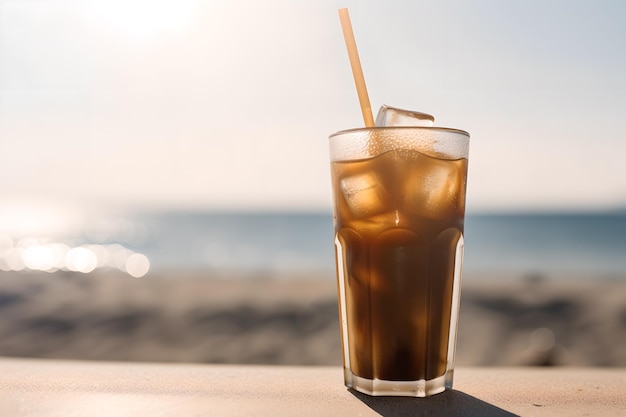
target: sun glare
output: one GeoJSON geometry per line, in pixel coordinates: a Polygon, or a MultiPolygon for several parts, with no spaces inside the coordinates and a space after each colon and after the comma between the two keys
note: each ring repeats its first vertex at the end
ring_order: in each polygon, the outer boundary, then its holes
{"type": "Polygon", "coordinates": [[[196,5],[196,0],[122,0],[102,1],[96,0],[89,3],[89,13],[92,20],[100,23],[107,30],[112,30],[120,33],[130,39],[145,40],[164,32],[181,30],[187,27],[191,22],[196,5]]]}
{"type": "MultiPolygon", "coordinates": [[[[72,242],[77,236],[84,235],[84,220],[80,208],[33,201],[0,201],[0,271],[43,271],[47,272],[66,271],[80,272],[87,274],[100,268],[107,269],[116,269],[136,278],[142,277],[150,271],[150,263],[148,257],[123,246],[119,243],[79,244],[72,242]]],[[[134,235],[126,233],[126,238],[134,235]]],[[[111,222],[110,227],[117,226],[111,222]]],[[[104,237],[112,237],[105,233],[104,237]]]]}
{"type": "Polygon", "coordinates": [[[100,245],[83,245],[72,247],[62,242],[56,242],[46,238],[23,238],[16,242],[8,235],[0,234],[0,271],[24,271],[22,270],[53,272],[61,270],[79,272],[87,274],[99,268],[120,270],[135,278],[144,277],[150,271],[150,262],[147,256],[133,251],[118,244],[100,245]]]}
{"type": "Polygon", "coordinates": [[[46,202],[30,201],[17,201],[0,201],[0,230],[11,235],[20,237],[27,236],[54,236],[58,234],[67,234],[73,232],[82,226],[81,216],[75,207],[60,205],[46,202]]]}

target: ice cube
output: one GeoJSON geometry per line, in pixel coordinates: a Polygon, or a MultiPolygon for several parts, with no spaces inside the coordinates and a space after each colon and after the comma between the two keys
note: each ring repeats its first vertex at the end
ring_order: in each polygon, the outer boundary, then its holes
{"type": "Polygon", "coordinates": [[[460,204],[459,197],[463,187],[460,161],[443,160],[421,155],[419,163],[414,164],[413,168],[406,179],[404,191],[405,195],[404,203],[406,208],[429,218],[441,218],[449,215],[460,204]]]}
{"type": "Polygon", "coordinates": [[[370,217],[383,212],[387,209],[388,201],[387,193],[379,180],[378,175],[374,172],[365,172],[345,177],[340,180],[340,187],[344,198],[353,218],[361,218],[370,217]]]}
{"type": "Polygon", "coordinates": [[[372,216],[354,220],[347,221],[346,226],[358,231],[365,239],[370,239],[376,236],[385,230],[392,229],[398,226],[399,219],[397,210],[388,211],[372,216]]]}
{"type": "Polygon", "coordinates": [[[392,107],[386,105],[382,105],[376,118],[375,126],[379,127],[390,126],[433,126],[434,122],[434,117],[428,114],[419,112],[400,109],[392,107]]]}

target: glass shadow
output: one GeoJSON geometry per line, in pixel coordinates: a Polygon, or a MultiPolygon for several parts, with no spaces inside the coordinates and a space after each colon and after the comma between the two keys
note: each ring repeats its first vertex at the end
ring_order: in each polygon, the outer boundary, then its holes
{"type": "Polygon", "coordinates": [[[413,417],[428,416],[467,417],[519,417],[519,416],[460,391],[452,389],[426,398],[396,397],[387,396],[383,397],[374,397],[349,389],[354,396],[383,417],[400,417],[409,416],[413,417]]]}

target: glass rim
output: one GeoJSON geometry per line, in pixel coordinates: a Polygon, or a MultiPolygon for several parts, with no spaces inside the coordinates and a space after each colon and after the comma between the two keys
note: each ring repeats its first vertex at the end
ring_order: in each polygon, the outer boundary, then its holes
{"type": "Polygon", "coordinates": [[[470,138],[470,135],[467,131],[455,128],[451,128],[435,126],[378,126],[376,127],[369,127],[353,128],[341,130],[331,134],[328,139],[331,139],[338,136],[362,132],[378,131],[393,130],[426,130],[447,132],[451,133],[460,134],[470,138]]]}

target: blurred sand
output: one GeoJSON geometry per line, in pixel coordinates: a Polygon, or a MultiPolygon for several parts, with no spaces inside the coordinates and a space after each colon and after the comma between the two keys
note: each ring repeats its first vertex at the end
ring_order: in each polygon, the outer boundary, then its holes
{"type": "MultiPolygon", "coordinates": [[[[0,356],[63,358],[100,360],[311,365],[340,365],[341,349],[334,278],[311,274],[298,277],[254,276],[231,272],[184,273],[175,271],[136,279],[124,274],[109,271],[84,275],[79,273],[0,272],[0,356]]],[[[463,285],[457,356],[459,365],[549,365],[626,366],[626,278],[602,279],[530,275],[525,278],[493,274],[466,274],[463,285]]]]}

